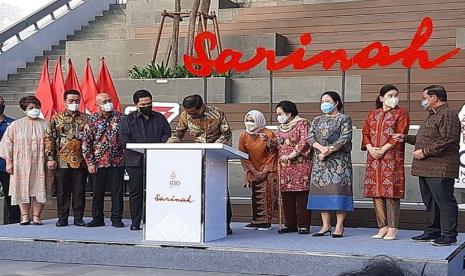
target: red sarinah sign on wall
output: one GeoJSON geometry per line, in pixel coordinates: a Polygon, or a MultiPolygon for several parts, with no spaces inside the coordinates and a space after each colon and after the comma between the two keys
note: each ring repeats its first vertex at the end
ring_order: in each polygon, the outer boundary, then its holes
{"type": "Polygon", "coordinates": [[[270,71],[277,71],[290,66],[297,70],[305,69],[320,63],[324,69],[330,69],[337,63],[339,63],[339,69],[344,72],[355,66],[362,69],[366,69],[378,65],[384,67],[399,61],[405,68],[409,68],[417,61],[421,69],[432,69],[451,58],[459,52],[461,48],[456,48],[434,59],[430,59],[428,51],[420,48],[425,45],[431,36],[433,29],[433,23],[431,17],[425,17],[419,26],[408,48],[392,54],[390,47],[379,42],[374,42],[370,44],[351,57],[349,57],[345,49],[331,50],[325,50],[313,56],[306,58],[305,56],[306,52],[304,47],[310,45],[312,41],[312,37],[310,33],[305,33],[300,36],[300,42],[303,47],[299,48],[290,54],[277,60],[276,52],[273,50],[268,50],[262,47],[257,48],[254,56],[247,60],[242,60],[243,55],[240,51],[232,49],[225,49],[215,58],[209,58],[204,46],[207,41],[209,46],[208,51],[212,51],[217,47],[216,36],[210,32],[203,32],[196,36],[194,45],[196,56],[184,55],[184,64],[188,71],[195,75],[203,77],[208,76],[215,72],[222,74],[230,71],[239,72],[248,71],[266,60],[266,68],[270,71]]]}

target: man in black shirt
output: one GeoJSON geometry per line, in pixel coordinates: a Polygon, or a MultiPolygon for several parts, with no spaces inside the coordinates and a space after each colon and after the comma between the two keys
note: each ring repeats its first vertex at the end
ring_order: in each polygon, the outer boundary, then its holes
{"type": "MultiPolygon", "coordinates": [[[[137,107],[137,111],[133,112],[122,118],[119,129],[120,139],[125,149],[127,143],[165,143],[171,135],[171,128],[166,118],[161,114],[152,110],[152,95],[147,90],[137,90],[133,96],[133,100],[137,107]]],[[[140,223],[141,224],[143,204],[144,155],[134,151],[126,149],[124,157],[125,165],[126,170],[129,176],[129,184],[128,186],[132,224],[130,230],[141,230],[140,223]]]]}

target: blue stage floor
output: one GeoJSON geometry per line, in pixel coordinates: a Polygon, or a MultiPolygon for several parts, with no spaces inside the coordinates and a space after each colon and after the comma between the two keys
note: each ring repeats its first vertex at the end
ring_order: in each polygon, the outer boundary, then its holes
{"type": "MultiPolygon", "coordinates": [[[[457,245],[446,247],[437,247],[427,243],[422,244],[411,242],[409,238],[422,233],[419,231],[401,230],[398,235],[398,239],[393,241],[375,240],[368,238],[376,233],[377,229],[357,228],[346,228],[343,239],[334,239],[329,236],[321,237],[313,237],[309,235],[299,235],[295,233],[278,235],[276,224],[271,231],[259,231],[243,230],[244,223],[233,223],[232,227],[235,234],[224,239],[205,244],[207,251],[229,251],[278,254],[297,254],[304,255],[342,257],[362,257],[366,259],[381,255],[385,255],[402,260],[406,260],[448,264],[453,257],[463,254],[461,246],[465,241],[465,234],[459,234],[457,245]]],[[[55,227],[56,220],[44,220],[44,225],[40,226],[28,225],[30,226],[10,225],[0,226],[0,244],[5,241],[19,241],[34,240],[38,242],[43,241],[60,241],[97,244],[102,243],[111,243],[127,245],[152,246],[151,244],[143,241],[143,231],[129,231],[130,222],[125,219],[126,228],[114,228],[108,220],[107,226],[94,228],[77,227],[73,225],[65,227],[55,227]]],[[[318,231],[319,225],[311,228],[312,233],[318,231]]],[[[246,271],[232,271],[236,272],[248,272],[246,271]]]]}

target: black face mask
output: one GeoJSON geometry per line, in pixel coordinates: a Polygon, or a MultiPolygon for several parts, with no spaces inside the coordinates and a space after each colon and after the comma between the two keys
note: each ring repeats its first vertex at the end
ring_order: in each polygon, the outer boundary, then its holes
{"type": "Polygon", "coordinates": [[[152,112],[152,106],[147,106],[145,107],[139,107],[139,109],[140,113],[141,113],[146,116],[149,116],[152,112]]]}
{"type": "Polygon", "coordinates": [[[0,107],[0,114],[3,114],[5,107],[5,105],[1,104],[0,107]]]}

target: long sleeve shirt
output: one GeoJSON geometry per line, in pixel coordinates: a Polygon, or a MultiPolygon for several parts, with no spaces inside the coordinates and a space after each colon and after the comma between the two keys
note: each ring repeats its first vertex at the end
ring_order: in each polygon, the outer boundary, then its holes
{"type": "Polygon", "coordinates": [[[411,175],[426,177],[455,178],[459,176],[460,157],[459,156],[461,124],[457,113],[450,109],[447,103],[440,106],[435,109],[431,109],[427,118],[421,125],[416,135],[410,135],[406,136],[406,142],[415,146],[415,150],[422,150],[426,158],[419,160],[413,158],[411,175]]]}
{"type": "Polygon", "coordinates": [[[76,168],[85,167],[85,163],[82,152],[82,140],[84,132],[84,129],[88,115],[84,113],[78,112],[72,113],[66,110],[56,114],[51,119],[46,130],[45,145],[45,153],[48,161],[57,161],[58,168],[76,168]]]}
{"type": "Polygon", "coordinates": [[[119,124],[122,117],[122,113],[115,111],[111,111],[107,117],[101,111],[89,117],[86,125],[84,129],[84,134],[82,144],[82,149],[85,160],[88,166],[92,165],[98,168],[117,167],[123,166],[123,148],[119,136],[119,124]]]}
{"type": "Polygon", "coordinates": [[[129,114],[121,119],[119,131],[120,139],[125,151],[124,160],[125,166],[135,167],[136,166],[143,166],[144,155],[140,153],[131,150],[125,149],[127,143],[165,143],[171,135],[171,128],[166,118],[160,113],[153,111],[148,118],[136,111],[129,114]]]}
{"type": "Polygon", "coordinates": [[[188,130],[194,138],[195,143],[218,143],[229,144],[232,134],[231,129],[224,113],[222,110],[216,107],[206,106],[203,116],[200,118],[193,118],[184,111],[182,112],[176,128],[172,133],[171,138],[167,141],[170,143],[180,143],[186,133],[188,130]]]}

